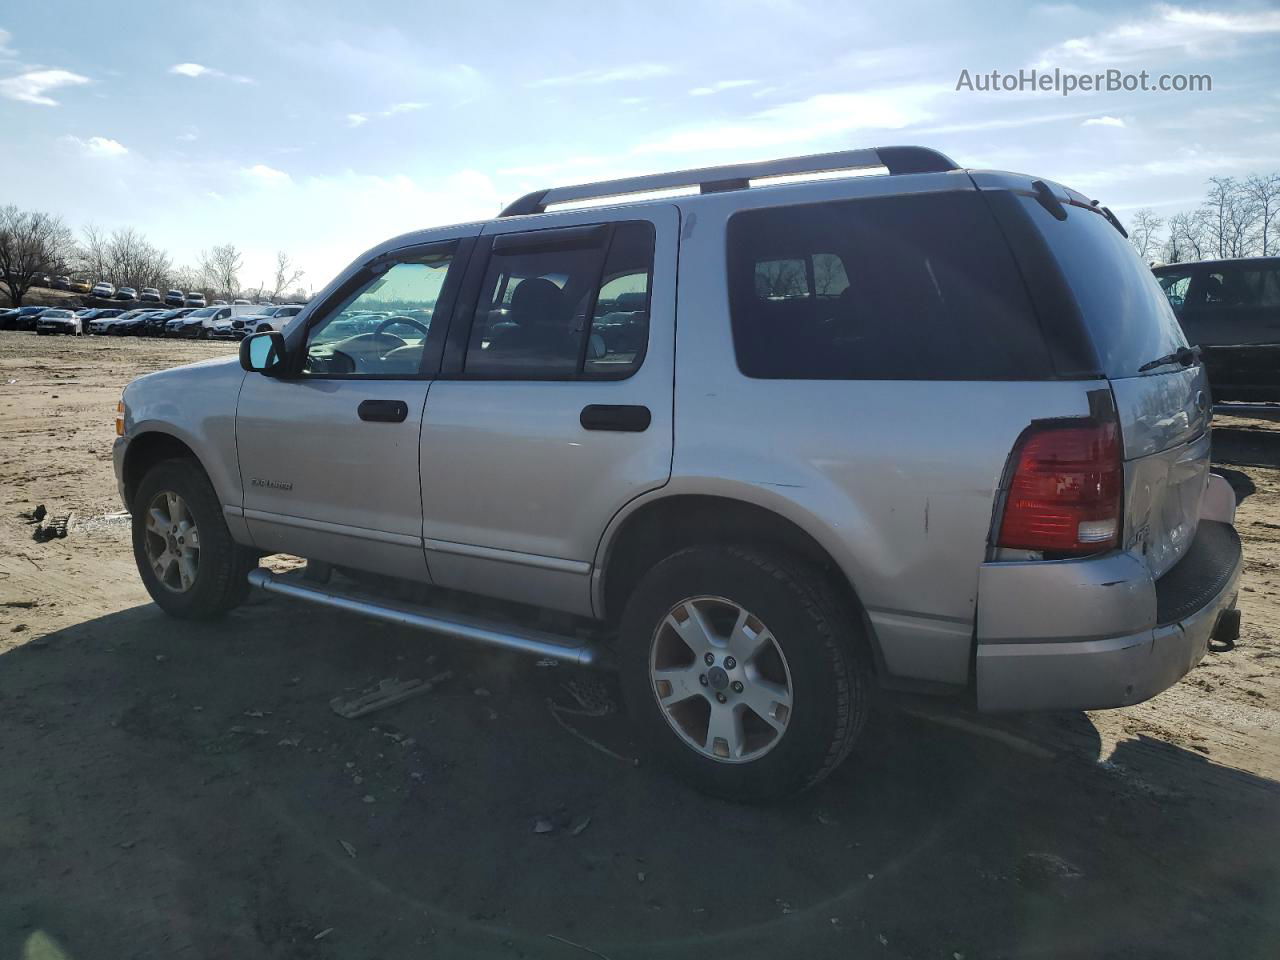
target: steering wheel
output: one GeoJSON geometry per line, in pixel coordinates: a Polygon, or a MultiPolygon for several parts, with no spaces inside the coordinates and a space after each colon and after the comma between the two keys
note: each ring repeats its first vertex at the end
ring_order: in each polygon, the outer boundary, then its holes
{"type": "Polygon", "coordinates": [[[429,327],[410,317],[401,315],[397,315],[388,318],[381,322],[373,332],[375,336],[382,335],[387,328],[391,326],[400,324],[412,326],[420,332],[425,340],[429,335],[429,327]]]}

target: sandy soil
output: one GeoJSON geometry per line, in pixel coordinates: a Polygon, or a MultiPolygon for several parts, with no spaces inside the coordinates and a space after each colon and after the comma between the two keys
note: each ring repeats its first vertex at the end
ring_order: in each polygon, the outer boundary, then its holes
{"type": "Polygon", "coordinates": [[[151,606],[134,570],[108,456],[119,389],[135,374],[231,350],[225,345],[0,333],[0,893],[0,957],[392,958],[434,956],[609,958],[737,956],[800,957],[1276,957],[1280,937],[1280,424],[1226,420],[1215,438],[1216,458],[1241,497],[1238,527],[1245,540],[1244,635],[1235,652],[1213,655],[1168,693],[1132,709],[994,720],[927,700],[885,700],[853,757],[826,785],[798,801],[762,810],[733,807],[696,796],[657,770],[633,764],[624,720],[616,712],[559,723],[547,705],[614,704],[611,683],[258,596],[218,625],[178,625],[151,606]],[[428,677],[448,668],[455,675],[434,692],[354,722],[334,715],[327,701],[387,677],[428,677]],[[68,538],[37,544],[22,514],[40,504],[71,520],[68,538]]]}

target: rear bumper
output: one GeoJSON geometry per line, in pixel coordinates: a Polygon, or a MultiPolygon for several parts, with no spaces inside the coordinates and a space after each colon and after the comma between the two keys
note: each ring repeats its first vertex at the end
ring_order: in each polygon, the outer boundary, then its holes
{"type": "Polygon", "coordinates": [[[1097,709],[1130,705],[1153,697],[1174,684],[1201,660],[1224,613],[1235,606],[1242,563],[1240,540],[1231,524],[1201,519],[1195,540],[1183,558],[1157,582],[1151,578],[1143,563],[1124,553],[1076,561],[984,565],[980,576],[976,679],[978,707],[983,710],[1097,709]]]}

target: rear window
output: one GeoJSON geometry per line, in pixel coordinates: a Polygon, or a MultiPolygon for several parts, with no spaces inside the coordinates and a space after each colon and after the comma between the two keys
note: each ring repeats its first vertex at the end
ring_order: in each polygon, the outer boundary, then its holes
{"type": "MultiPolygon", "coordinates": [[[[1125,238],[1100,213],[1074,205],[1066,205],[1067,219],[1059,222],[1033,198],[1018,197],[1026,213],[1037,223],[1060,265],[1066,281],[1076,301],[1104,373],[1110,379],[1138,376],[1138,368],[1147,362],[1168,355],[1187,344],[1164,289],[1125,238]]],[[[1169,366],[1152,369],[1153,375],[1169,372],[1169,366]]]]}
{"type": "Polygon", "coordinates": [[[1001,235],[977,192],[963,192],[865,199],[744,211],[732,216],[728,228],[729,293],[735,348],[740,369],[749,377],[779,379],[987,380],[1042,379],[1052,375],[1049,356],[1023,283],[1001,235]]]}

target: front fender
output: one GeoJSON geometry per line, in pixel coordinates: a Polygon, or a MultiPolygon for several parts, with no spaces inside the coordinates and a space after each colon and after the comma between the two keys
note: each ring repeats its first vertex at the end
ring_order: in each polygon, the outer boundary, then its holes
{"type": "Polygon", "coordinates": [[[245,374],[234,357],[213,360],[145,376],[132,382],[124,392],[125,430],[118,469],[121,477],[132,452],[140,447],[140,440],[151,433],[171,437],[188,447],[200,462],[224,506],[240,509],[243,503],[235,440],[235,421],[238,396],[245,374]]]}

